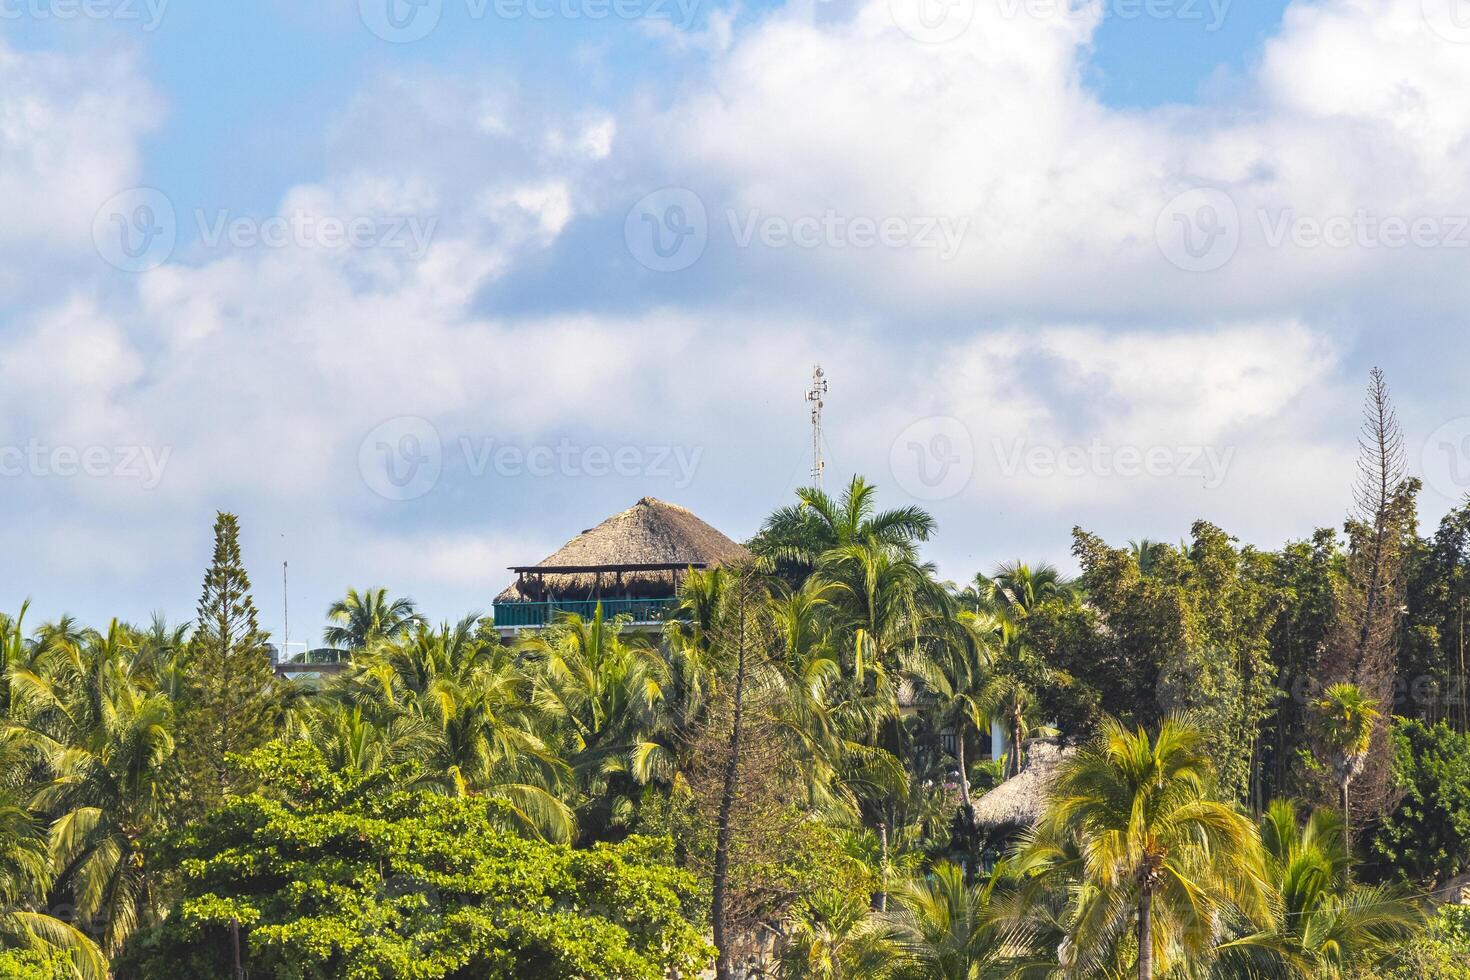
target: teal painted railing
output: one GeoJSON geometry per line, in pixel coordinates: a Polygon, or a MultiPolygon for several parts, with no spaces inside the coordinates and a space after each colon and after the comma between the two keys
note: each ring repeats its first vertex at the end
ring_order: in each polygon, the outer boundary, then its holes
{"type": "MultiPolygon", "coordinates": [[[[494,604],[494,619],[496,627],[538,627],[551,624],[560,613],[573,613],[589,620],[594,616],[598,601],[578,601],[562,600],[549,602],[498,602],[494,604]]],[[[604,617],[610,619],[621,616],[629,616],[634,623],[658,623],[674,617],[679,600],[675,598],[658,598],[654,599],[601,599],[604,617]]]]}

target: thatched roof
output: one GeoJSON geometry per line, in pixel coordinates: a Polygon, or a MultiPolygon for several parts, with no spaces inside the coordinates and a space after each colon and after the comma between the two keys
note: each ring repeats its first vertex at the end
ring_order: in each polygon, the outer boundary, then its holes
{"type": "Polygon", "coordinates": [[[1021,772],[983,795],[974,806],[976,824],[982,827],[1001,828],[1034,826],[1041,817],[1051,784],[1061,764],[1076,752],[1075,748],[1065,747],[1053,740],[1036,739],[1027,744],[1024,763],[1021,772]]]}
{"type": "MultiPolygon", "coordinates": [[[[603,588],[610,590],[620,569],[622,583],[672,582],[674,569],[720,565],[749,558],[747,550],[683,507],[645,496],[630,508],[579,534],[550,556],[530,568],[526,578],[528,591],[535,582],[550,592],[566,592],[590,589],[596,581],[595,567],[610,570],[603,577],[603,588]],[[627,566],[662,566],[661,570],[636,570],[627,566]],[[556,568],[569,569],[558,575],[556,568]]],[[[496,601],[529,601],[538,597],[523,593],[518,580],[502,592],[496,601]]]]}

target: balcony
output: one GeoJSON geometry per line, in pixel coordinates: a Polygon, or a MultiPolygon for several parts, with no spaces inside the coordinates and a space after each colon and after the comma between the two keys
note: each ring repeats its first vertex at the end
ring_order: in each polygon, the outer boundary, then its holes
{"type": "MultiPolygon", "coordinates": [[[[559,600],[546,602],[495,602],[494,607],[494,619],[496,628],[512,628],[519,627],[540,628],[552,624],[560,614],[575,614],[589,620],[595,615],[598,600],[559,600]]],[[[605,618],[629,617],[633,625],[656,625],[675,618],[679,600],[671,598],[620,599],[600,599],[605,618]]]]}

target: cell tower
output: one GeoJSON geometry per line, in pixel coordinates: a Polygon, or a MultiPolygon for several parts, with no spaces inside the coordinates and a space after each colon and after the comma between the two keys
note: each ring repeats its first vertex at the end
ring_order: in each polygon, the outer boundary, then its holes
{"type": "Polygon", "coordinates": [[[828,390],[828,384],[823,370],[819,363],[814,370],[812,388],[806,395],[806,399],[811,405],[813,464],[811,474],[814,486],[818,489],[822,489],[825,464],[822,454],[822,414],[824,406],[824,397],[828,390]]]}

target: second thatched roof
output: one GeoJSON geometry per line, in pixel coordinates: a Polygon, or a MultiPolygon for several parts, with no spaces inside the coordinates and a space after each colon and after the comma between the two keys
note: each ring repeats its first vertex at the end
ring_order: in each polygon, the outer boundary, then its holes
{"type": "MultiPolygon", "coordinates": [[[[562,594],[592,589],[596,585],[597,573],[587,569],[602,568],[614,570],[624,566],[620,580],[625,586],[648,585],[657,582],[672,582],[674,568],[715,566],[748,559],[749,551],[683,507],[646,496],[631,507],[582,532],[550,556],[533,566],[525,579],[513,583],[496,598],[498,602],[535,601],[545,597],[535,593],[538,588],[562,594]],[[663,565],[666,571],[627,570],[625,566],[663,565]],[[558,567],[570,570],[558,574],[558,567]]],[[[616,572],[602,575],[603,589],[613,590],[616,572]]]]}
{"type": "Polygon", "coordinates": [[[997,828],[1023,828],[1035,825],[1041,818],[1050,788],[1062,763],[1076,752],[1075,748],[1065,747],[1055,741],[1038,739],[1027,744],[1025,761],[1021,772],[983,795],[974,805],[976,824],[982,827],[997,828]]]}

